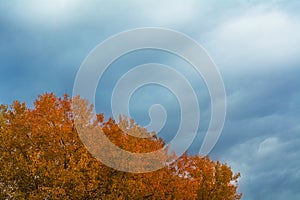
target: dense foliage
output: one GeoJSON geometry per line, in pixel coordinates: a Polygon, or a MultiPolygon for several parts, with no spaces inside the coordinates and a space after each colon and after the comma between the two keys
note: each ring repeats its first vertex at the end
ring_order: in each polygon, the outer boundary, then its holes
{"type": "MultiPolygon", "coordinates": [[[[37,99],[33,108],[28,108],[25,103],[15,101],[9,108],[4,105],[0,105],[0,199],[190,199],[231,200],[240,199],[241,195],[237,193],[237,180],[240,174],[234,174],[228,166],[211,160],[207,157],[193,156],[185,154],[175,162],[164,168],[153,172],[145,173],[128,173],[115,170],[103,164],[92,156],[81,141],[74,125],[74,117],[71,107],[72,98],[66,95],[61,99],[52,94],[43,94],[37,99]]],[[[143,128],[138,126],[131,120],[123,118],[122,125],[128,128],[120,130],[120,125],[111,119],[104,121],[104,116],[99,114],[93,125],[101,129],[112,142],[124,149],[134,152],[148,152],[159,149],[165,145],[164,141],[149,133],[143,128]],[[149,138],[141,139],[127,134],[123,130],[134,130],[141,134],[148,134],[149,138]]],[[[86,111],[92,111],[87,106],[86,111]]]]}

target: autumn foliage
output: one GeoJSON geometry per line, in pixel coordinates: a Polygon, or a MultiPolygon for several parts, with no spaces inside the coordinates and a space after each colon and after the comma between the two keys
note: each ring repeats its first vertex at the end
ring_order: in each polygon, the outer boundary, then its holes
{"type": "MultiPolygon", "coordinates": [[[[230,200],[240,199],[241,195],[237,193],[237,181],[239,174],[233,174],[229,166],[211,160],[207,157],[193,156],[185,154],[176,161],[157,171],[145,173],[131,173],[118,171],[103,164],[89,153],[83,143],[74,124],[74,115],[71,108],[71,102],[75,100],[66,95],[62,98],[56,97],[53,93],[40,96],[35,102],[33,108],[28,108],[25,103],[15,102],[9,107],[0,104],[0,199],[185,199],[230,200]]],[[[123,149],[136,153],[149,152],[162,148],[166,145],[162,139],[150,134],[144,128],[137,125],[134,121],[123,118],[118,125],[112,118],[105,122],[103,114],[98,114],[92,125],[103,131],[110,141],[123,149]],[[138,134],[148,135],[149,137],[141,139],[128,134],[123,130],[134,131],[138,134]],[[120,126],[126,127],[121,129],[120,126]]],[[[83,109],[89,114],[91,107],[83,103],[83,109]]]]}

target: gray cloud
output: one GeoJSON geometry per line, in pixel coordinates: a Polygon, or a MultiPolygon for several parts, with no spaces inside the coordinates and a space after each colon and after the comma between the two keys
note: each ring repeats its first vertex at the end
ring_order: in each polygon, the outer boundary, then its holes
{"type": "MultiPolygon", "coordinates": [[[[223,77],[228,97],[228,109],[226,123],[220,139],[211,154],[212,158],[221,160],[231,165],[234,171],[241,171],[240,191],[244,193],[244,199],[300,199],[299,145],[300,128],[299,123],[300,111],[299,78],[300,28],[299,1],[227,1],[222,3],[218,1],[196,1],[176,2],[169,0],[159,3],[151,1],[128,1],[124,3],[114,3],[107,1],[96,1],[47,0],[42,3],[32,0],[25,3],[20,1],[10,1],[2,2],[0,8],[0,103],[10,103],[17,98],[30,104],[37,95],[47,91],[52,91],[60,95],[71,92],[76,73],[82,61],[92,48],[111,35],[127,29],[146,26],[161,26],[181,31],[194,38],[206,48],[218,66],[223,77]]],[[[97,95],[99,111],[109,114],[109,99],[114,84],[124,72],[134,66],[154,61],[172,66],[183,73],[191,82],[200,100],[201,118],[199,133],[191,148],[191,152],[197,152],[210,118],[210,107],[209,98],[203,81],[199,84],[199,77],[195,75],[186,63],[166,54],[154,53],[137,54],[133,56],[128,55],[128,59],[122,59],[107,71],[107,76],[103,78],[102,92],[97,95]]],[[[172,137],[178,126],[178,105],[173,97],[164,95],[164,91],[158,90],[154,97],[161,97],[162,103],[166,104],[168,115],[167,128],[163,129],[167,140],[172,137]]],[[[145,95],[132,102],[134,116],[143,122],[147,123],[147,106],[156,101],[149,94],[149,88],[145,88],[144,94],[141,90],[136,95],[145,95]]]]}

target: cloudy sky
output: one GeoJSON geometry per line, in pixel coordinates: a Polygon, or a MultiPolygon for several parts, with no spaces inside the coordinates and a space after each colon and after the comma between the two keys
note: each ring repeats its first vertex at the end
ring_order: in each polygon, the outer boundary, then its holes
{"type": "MultiPolygon", "coordinates": [[[[76,74],[82,62],[94,47],[112,35],[129,29],[145,27],[162,27],[179,31],[193,38],[205,48],[218,67],[224,81],[227,97],[227,115],[222,135],[210,155],[214,159],[228,163],[235,172],[241,172],[242,176],[239,189],[243,194],[244,200],[259,199],[273,200],[288,199],[300,199],[300,88],[300,2],[296,0],[280,0],[260,1],[256,0],[200,1],[134,1],[50,0],[0,1],[0,103],[9,104],[14,100],[24,101],[31,106],[39,93],[52,92],[60,96],[66,93],[71,95],[76,74]]],[[[100,82],[97,90],[96,101],[97,111],[111,116],[110,102],[113,86],[117,81],[130,67],[151,62],[155,62],[172,66],[182,72],[191,82],[198,98],[201,111],[201,121],[197,136],[190,150],[191,154],[198,152],[203,139],[203,134],[207,128],[210,116],[210,100],[204,81],[187,69],[189,64],[165,52],[146,50],[125,56],[114,62],[100,82]]],[[[168,142],[178,127],[180,116],[179,103],[169,91],[159,86],[146,86],[134,92],[130,105],[132,115],[139,123],[146,125],[149,121],[148,110],[151,105],[158,103],[164,106],[168,115],[165,126],[160,133],[168,142]]]]}

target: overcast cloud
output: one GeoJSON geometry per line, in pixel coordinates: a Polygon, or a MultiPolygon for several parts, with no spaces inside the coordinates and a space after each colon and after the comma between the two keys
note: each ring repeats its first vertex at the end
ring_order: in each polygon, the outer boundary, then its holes
{"type": "MultiPolygon", "coordinates": [[[[245,200],[260,199],[270,200],[293,199],[300,199],[300,120],[300,2],[296,0],[279,0],[261,1],[255,0],[229,1],[171,1],[124,1],[36,0],[24,0],[0,1],[0,103],[10,104],[17,99],[32,104],[37,95],[46,92],[55,92],[58,96],[67,93],[71,95],[76,73],[84,59],[95,46],[110,36],[127,29],[151,26],[169,28],[185,33],[204,46],[218,67],[223,78],[227,95],[227,118],[221,137],[210,155],[214,159],[226,162],[237,172],[241,172],[240,189],[245,200]]],[[[99,84],[96,103],[97,110],[111,116],[110,99],[114,85],[123,74],[134,66],[151,62],[155,62],[172,66],[188,78],[197,94],[201,111],[200,129],[196,139],[190,149],[191,154],[198,152],[210,119],[210,99],[203,80],[191,70],[186,70],[190,65],[172,54],[149,50],[144,52],[137,52],[121,58],[112,64],[99,84]]],[[[130,104],[134,118],[143,125],[149,124],[148,108],[158,102],[165,106],[168,117],[166,125],[160,133],[168,141],[174,137],[173,133],[178,129],[179,117],[180,112],[178,102],[173,94],[157,86],[153,86],[138,90],[130,104]]]]}

